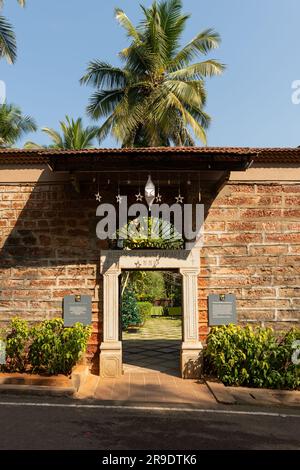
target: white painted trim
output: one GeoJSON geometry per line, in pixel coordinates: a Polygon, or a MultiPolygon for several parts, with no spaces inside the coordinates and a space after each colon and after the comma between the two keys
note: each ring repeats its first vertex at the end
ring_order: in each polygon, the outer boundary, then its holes
{"type": "Polygon", "coordinates": [[[130,405],[112,405],[90,404],[73,404],[53,403],[17,402],[0,402],[0,406],[30,407],[53,408],[68,408],[91,409],[111,409],[120,410],[153,411],[157,411],[195,413],[211,414],[238,415],[259,416],[263,416],[285,418],[300,418],[300,414],[292,414],[258,411],[228,410],[194,408],[192,407],[188,408],[178,407],[146,406],[130,405]]]}

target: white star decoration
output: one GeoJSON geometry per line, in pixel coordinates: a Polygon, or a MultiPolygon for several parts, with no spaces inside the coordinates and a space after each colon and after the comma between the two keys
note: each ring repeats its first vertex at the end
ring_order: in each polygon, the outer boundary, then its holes
{"type": "Polygon", "coordinates": [[[158,193],[155,199],[156,202],[161,202],[162,200],[162,196],[158,193]]]}
{"type": "Polygon", "coordinates": [[[180,194],[176,197],[175,198],[177,203],[183,203],[184,197],[180,194]]]}
{"type": "Polygon", "coordinates": [[[143,199],[143,197],[141,193],[139,191],[139,194],[135,195],[137,202],[144,200],[143,199]]]}
{"type": "Polygon", "coordinates": [[[119,195],[116,196],[117,203],[121,203],[122,201],[122,197],[119,195]]]}
{"type": "Polygon", "coordinates": [[[99,192],[95,194],[96,201],[101,202],[102,197],[99,192]]]}

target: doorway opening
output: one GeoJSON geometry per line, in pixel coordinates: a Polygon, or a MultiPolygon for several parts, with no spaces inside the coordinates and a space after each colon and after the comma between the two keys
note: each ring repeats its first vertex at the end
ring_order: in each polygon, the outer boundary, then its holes
{"type": "Polygon", "coordinates": [[[123,270],[120,279],[120,341],[122,341],[123,367],[123,373],[138,372],[148,373],[159,372],[180,377],[180,353],[183,335],[182,292],[182,275],[175,270],[123,270]]]}

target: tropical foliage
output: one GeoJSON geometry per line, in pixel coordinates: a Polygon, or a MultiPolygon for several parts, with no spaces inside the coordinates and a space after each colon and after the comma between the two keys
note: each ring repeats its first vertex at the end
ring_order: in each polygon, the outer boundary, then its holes
{"type": "Polygon", "coordinates": [[[205,354],[207,371],[213,373],[226,385],[248,386],[270,388],[295,389],[300,388],[300,363],[292,358],[295,356],[299,357],[300,329],[293,329],[280,335],[276,334],[272,328],[253,328],[249,326],[243,327],[234,325],[213,327],[208,336],[205,354]]]}
{"type": "MultiPolygon", "coordinates": [[[[0,58],[6,58],[9,63],[14,63],[16,59],[17,50],[15,33],[14,32],[12,26],[6,19],[6,18],[1,15],[0,18],[0,58]]],[[[18,2],[23,8],[25,5],[25,0],[18,0],[18,2]]],[[[4,4],[4,0],[0,0],[0,8],[1,10],[4,4]]]]}
{"type": "Polygon", "coordinates": [[[54,374],[70,374],[72,368],[78,361],[87,348],[87,344],[91,333],[91,327],[77,323],[71,328],[64,328],[64,323],[62,319],[45,320],[31,327],[26,319],[14,318],[5,329],[0,330],[0,339],[5,342],[6,350],[6,363],[0,366],[0,371],[9,372],[22,372],[54,374]]]}
{"type": "Polygon", "coordinates": [[[126,249],[143,249],[147,248],[160,249],[178,249],[183,248],[184,244],[182,236],[170,222],[156,217],[139,217],[136,219],[132,220],[122,228],[116,232],[115,236],[118,246],[122,246],[126,249]]]}
{"type": "Polygon", "coordinates": [[[124,147],[143,146],[168,146],[172,144],[179,146],[193,145],[199,140],[206,144],[206,132],[211,118],[203,111],[206,101],[205,78],[221,74],[225,67],[217,61],[210,58],[199,62],[193,62],[199,56],[205,56],[220,45],[220,35],[212,29],[207,29],[199,33],[184,47],[180,49],[180,39],[189,16],[182,13],[182,0],[165,0],[158,3],[156,1],[148,8],[141,6],[144,17],[136,28],[121,9],[115,9],[116,19],[125,30],[131,43],[118,54],[125,65],[120,68],[101,60],[91,61],[80,83],[92,85],[96,90],[91,97],[87,113],[94,119],[105,118],[99,133],[100,141],[111,133],[124,147]]]}
{"type": "Polygon", "coordinates": [[[121,311],[122,329],[125,330],[130,326],[137,326],[141,324],[143,319],[139,309],[135,295],[132,290],[128,288],[125,291],[122,297],[121,307],[121,311]]]}
{"type": "MultiPolygon", "coordinates": [[[[79,150],[93,147],[94,140],[98,133],[98,128],[95,126],[89,126],[85,128],[81,117],[75,120],[66,115],[65,122],[61,121],[60,123],[61,133],[51,128],[43,128],[42,131],[48,135],[52,141],[48,148],[65,149],[72,149],[79,150]]],[[[39,149],[44,147],[33,142],[26,142],[25,148],[39,149]]]]}
{"type": "Polygon", "coordinates": [[[21,110],[19,107],[12,104],[2,104],[0,107],[0,147],[9,147],[15,144],[24,134],[38,130],[36,124],[33,118],[27,115],[23,115],[21,110]]]}

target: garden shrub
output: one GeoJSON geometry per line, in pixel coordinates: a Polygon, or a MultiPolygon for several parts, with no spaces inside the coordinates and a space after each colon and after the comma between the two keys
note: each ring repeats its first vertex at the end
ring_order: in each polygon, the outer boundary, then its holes
{"type": "Polygon", "coordinates": [[[163,316],[164,314],[164,307],[162,306],[152,306],[152,308],[151,315],[154,316],[163,316]]]}
{"type": "Polygon", "coordinates": [[[17,318],[11,319],[10,325],[4,333],[3,338],[6,344],[6,365],[2,367],[4,371],[13,372],[24,372],[28,365],[28,354],[30,338],[30,329],[26,320],[24,320],[17,318]]]}
{"type": "Polygon", "coordinates": [[[130,289],[125,289],[122,299],[121,308],[122,329],[125,330],[130,326],[140,325],[143,321],[142,316],[140,312],[134,292],[130,289]]]}
{"type": "Polygon", "coordinates": [[[64,324],[62,319],[55,319],[53,320],[46,320],[31,330],[32,340],[29,350],[29,361],[33,368],[33,372],[44,372],[48,374],[69,374],[74,366],[78,361],[81,355],[86,349],[88,340],[92,329],[77,322],[72,328],[64,328],[64,324]]]}
{"type": "Polygon", "coordinates": [[[179,306],[175,307],[166,307],[166,314],[169,316],[181,316],[182,314],[182,308],[179,306]]]}
{"type": "Polygon", "coordinates": [[[151,302],[137,302],[137,307],[138,305],[139,312],[143,320],[147,319],[147,318],[151,317],[152,307],[152,306],[151,302]]]}
{"type": "Polygon", "coordinates": [[[292,356],[294,352],[293,345],[294,341],[300,339],[300,329],[291,330],[281,336],[277,336],[271,328],[258,328],[254,329],[249,326],[245,327],[230,325],[212,328],[208,336],[207,345],[205,352],[205,367],[207,372],[214,374],[226,385],[247,386],[273,388],[294,389],[300,386],[300,366],[292,363],[292,356]]]}

